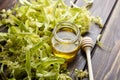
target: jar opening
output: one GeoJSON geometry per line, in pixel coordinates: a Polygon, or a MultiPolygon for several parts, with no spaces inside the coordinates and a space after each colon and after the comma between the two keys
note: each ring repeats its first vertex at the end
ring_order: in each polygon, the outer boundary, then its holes
{"type": "Polygon", "coordinates": [[[74,24],[69,22],[61,22],[63,23],[59,23],[55,28],[53,32],[54,35],[56,40],[63,43],[73,43],[74,42],[79,38],[80,34],[79,28],[74,24]]]}

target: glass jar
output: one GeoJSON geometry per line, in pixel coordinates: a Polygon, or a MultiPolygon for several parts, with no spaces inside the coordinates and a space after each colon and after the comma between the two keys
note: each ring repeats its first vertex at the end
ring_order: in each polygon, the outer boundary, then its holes
{"type": "Polygon", "coordinates": [[[65,58],[67,62],[69,62],[73,61],[73,60],[78,52],[80,44],[80,31],[78,27],[74,24],[69,22],[61,22],[63,23],[59,23],[54,29],[53,32],[53,36],[51,41],[52,43],[53,51],[54,55],[60,57],[65,58]]]}

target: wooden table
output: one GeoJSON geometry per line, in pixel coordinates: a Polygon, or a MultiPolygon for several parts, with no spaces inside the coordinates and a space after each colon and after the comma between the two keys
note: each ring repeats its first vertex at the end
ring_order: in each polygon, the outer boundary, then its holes
{"type": "MultiPolygon", "coordinates": [[[[93,72],[95,80],[120,80],[120,32],[119,34],[120,30],[120,0],[94,0],[94,2],[92,8],[90,10],[93,16],[100,16],[102,18],[103,22],[103,28],[100,28],[96,25],[91,25],[91,28],[89,32],[86,36],[90,36],[93,40],[95,42],[96,42],[97,36],[100,34],[102,34],[102,36],[100,40],[102,43],[104,48],[103,49],[99,48],[95,43],[95,45],[93,49],[91,55],[92,53],[92,58],[93,72]]],[[[76,59],[70,64],[68,69],[70,70],[71,74],[71,75],[73,79],[74,80],[74,70],[75,68],[80,69],[87,69],[87,65],[86,60],[85,53],[81,51],[81,52],[78,53],[76,59]]],[[[78,6],[82,5],[82,0],[71,0],[72,1],[78,6]]],[[[1,1],[0,5],[0,9],[5,8],[5,4],[9,3],[7,1],[7,0],[4,2],[1,1]]],[[[65,3],[71,7],[69,0],[66,0],[65,3]]],[[[7,5],[7,7],[11,7],[11,5],[7,5]]],[[[88,78],[87,78],[83,80],[88,80],[88,78]]]]}

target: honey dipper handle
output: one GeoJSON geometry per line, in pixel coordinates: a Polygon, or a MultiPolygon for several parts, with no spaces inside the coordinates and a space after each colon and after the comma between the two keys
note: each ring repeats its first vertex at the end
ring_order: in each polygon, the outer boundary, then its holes
{"type": "Polygon", "coordinates": [[[91,50],[91,47],[85,47],[84,50],[85,48],[87,58],[88,66],[89,76],[89,80],[94,80],[92,67],[91,58],[91,54],[90,56],[91,52],[90,54],[91,50]]]}

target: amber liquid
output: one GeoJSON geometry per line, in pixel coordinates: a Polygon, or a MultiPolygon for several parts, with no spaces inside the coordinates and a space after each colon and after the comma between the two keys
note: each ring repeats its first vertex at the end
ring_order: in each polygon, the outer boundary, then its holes
{"type": "MultiPolygon", "coordinates": [[[[71,43],[66,43],[62,42],[64,43],[57,41],[53,36],[52,40],[52,44],[53,50],[54,55],[60,57],[65,58],[67,62],[69,62],[73,61],[73,60],[78,52],[79,47],[78,44],[79,46],[79,41],[78,41],[71,43]]],[[[72,31],[63,31],[65,30],[57,32],[57,34],[56,34],[60,39],[65,40],[70,40],[75,38],[76,37],[76,33],[75,35],[72,31]]]]}

